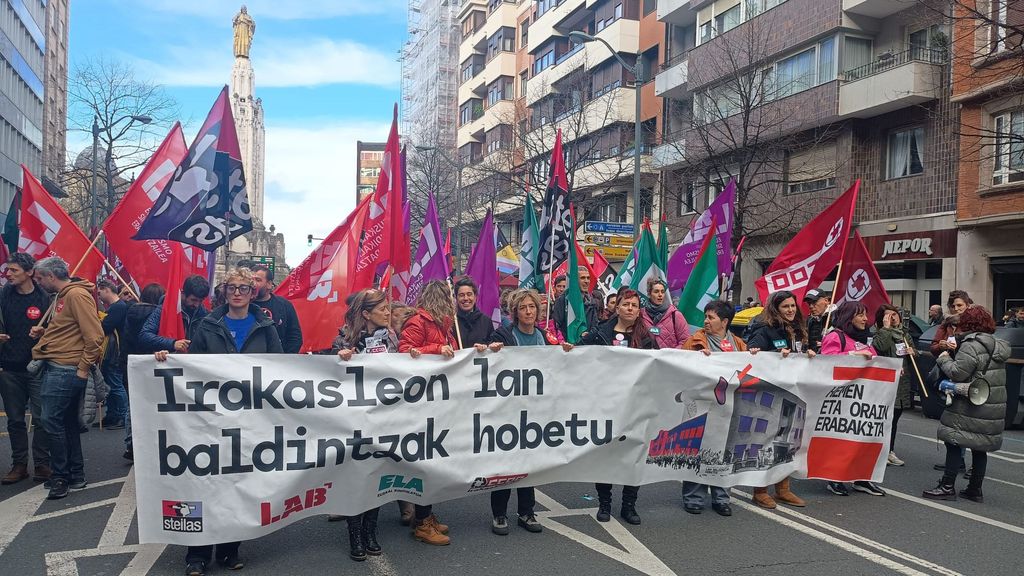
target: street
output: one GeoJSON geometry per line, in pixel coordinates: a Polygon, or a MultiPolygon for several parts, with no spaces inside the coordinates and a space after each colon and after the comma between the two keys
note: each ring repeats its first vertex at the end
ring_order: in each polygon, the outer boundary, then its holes
{"type": "MultiPolygon", "coordinates": [[[[451,528],[452,546],[439,548],[417,543],[397,521],[397,507],[391,503],[382,509],[380,536],[385,554],[361,564],[348,559],[346,523],[328,523],[324,515],[301,521],[260,540],[243,544],[244,574],[366,574],[388,576],[415,574],[556,574],[623,575],[746,574],[800,576],[898,573],[911,575],[1010,574],[1018,572],[1024,545],[1024,431],[1007,431],[1002,450],[991,457],[984,485],[985,503],[924,501],[920,490],[933,487],[939,475],[931,466],[942,458],[941,446],[934,440],[936,423],[913,411],[902,418],[896,452],[907,462],[905,468],[888,467],[884,486],[889,496],[877,498],[856,492],[847,498],[829,494],[823,481],[794,481],[794,490],[808,501],[808,508],[765,511],[750,504],[750,487],[733,489],[733,517],[723,519],[708,508],[699,516],[684,513],[677,482],[643,486],[637,507],[644,524],[632,528],[616,519],[603,525],[593,519],[596,503],[592,485],[569,483],[544,486],[538,490],[538,514],[545,532],[531,535],[511,521],[512,533],[504,537],[491,534],[488,496],[482,495],[436,505],[435,511],[451,528]]],[[[47,501],[42,485],[28,481],[0,488],[0,564],[3,574],[62,576],[141,575],[179,575],[183,569],[183,547],[137,544],[134,480],[131,466],[121,457],[123,432],[93,429],[82,437],[89,487],[58,501],[47,501]]],[[[6,471],[11,451],[5,433],[0,446],[0,459],[6,471]]],[[[209,574],[228,573],[213,565],[209,574]]],[[[613,510],[618,511],[618,489],[613,510]]]]}

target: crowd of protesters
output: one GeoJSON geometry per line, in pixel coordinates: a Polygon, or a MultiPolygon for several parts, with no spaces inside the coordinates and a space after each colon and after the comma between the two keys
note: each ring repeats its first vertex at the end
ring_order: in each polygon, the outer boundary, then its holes
{"type": "MultiPolygon", "coordinates": [[[[93,282],[73,277],[65,262],[55,256],[39,260],[18,252],[7,261],[6,284],[0,291],[0,387],[12,450],[12,467],[0,482],[11,485],[30,478],[44,483],[52,500],[87,487],[80,434],[89,429],[90,394],[104,407],[101,429],[125,431],[125,458],[133,461],[127,357],[149,353],[162,362],[171,354],[300,353],[303,335],[293,305],[273,293],[273,271],[265,266],[231,269],[215,290],[203,276],[189,276],[180,288],[151,284],[136,292],[104,276],[93,282]],[[160,335],[163,300],[170,293],[178,295],[185,338],[171,339],[160,335]]],[[[592,288],[589,274],[581,269],[579,281],[587,325],[578,345],[721,353],[798,355],[845,354],[902,358],[905,367],[896,389],[888,465],[904,466],[895,449],[899,415],[911,408],[917,381],[910,366],[917,352],[899,309],[888,305],[872,311],[853,301],[831,306],[827,292],[815,289],[805,293],[806,319],[796,295],[786,291],[773,293],[741,338],[731,325],[737,310],[722,300],[706,304],[703,327],[691,334],[687,319],[674,306],[664,280],[650,279],[644,295],[627,287],[607,296],[592,288]]],[[[358,355],[383,353],[453,357],[458,349],[496,352],[508,346],[560,346],[569,354],[575,347],[565,340],[568,305],[565,276],[557,277],[550,295],[522,289],[502,294],[503,319],[489,318],[478,307],[479,286],[467,276],[450,284],[436,280],[424,286],[414,307],[391,302],[381,290],[369,289],[348,295],[345,322],[331,351],[344,364],[358,355]]],[[[930,350],[936,357],[936,373],[928,381],[937,395],[955,384],[985,379],[991,393],[981,406],[955,394],[940,420],[939,435],[947,450],[938,486],[921,493],[927,499],[981,501],[988,452],[1000,449],[1006,398],[1004,365],[1011,353],[1008,343],[994,336],[995,319],[961,290],[950,293],[947,310],[929,310],[929,323],[939,328],[930,350]],[[969,482],[965,490],[955,491],[956,476],[967,469],[969,482]],[[965,448],[971,451],[971,469],[965,467],[965,448]]],[[[382,553],[378,532],[379,507],[349,517],[331,516],[329,520],[347,520],[350,557],[357,562],[382,553]]],[[[449,531],[432,506],[399,502],[401,524],[411,526],[413,538],[429,545],[450,545],[449,531]]],[[[239,542],[188,547],[185,558],[187,575],[200,576],[213,560],[230,569],[243,568],[239,542]]],[[[713,511],[723,516],[733,515],[727,489],[687,481],[681,486],[684,511],[700,515],[709,495],[713,511]]],[[[753,500],[759,507],[806,506],[785,478],[773,487],[755,487],[753,500]]],[[[516,488],[516,524],[529,533],[543,532],[535,512],[535,488],[516,488]]],[[[512,490],[491,492],[492,533],[503,537],[511,532],[507,511],[512,490]]],[[[628,524],[639,525],[638,486],[623,486],[618,515],[628,524]]],[[[598,483],[597,521],[611,521],[613,486],[598,483]]],[[[885,489],[863,478],[853,483],[854,491],[885,497],[885,489]]],[[[1024,327],[1024,310],[1016,310],[1004,322],[1009,327],[1024,327]]],[[[851,494],[845,483],[827,482],[827,491],[840,496],[851,494]]],[[[758,304],[749,297],[743,310],[758,304]]]]}

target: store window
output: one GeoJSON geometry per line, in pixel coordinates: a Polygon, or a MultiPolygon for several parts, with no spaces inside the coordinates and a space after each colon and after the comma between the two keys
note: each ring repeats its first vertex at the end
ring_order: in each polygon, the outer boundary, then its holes
{"type": "Polygon", "coordinates": [[[992,184],[997,185],[1024,181],[1024,109],[1020,109],[1003,113],[994,117],[995,151],[993,162],[993,169],[992,184]]]}
{"type": "Polygon", "coordinates": [[[894,179],[918,175],[924,172],[923,160],[924,150],[924,127],[915,127],[893,132],[889,135],[887,154],[887,179],[894,179]]]}

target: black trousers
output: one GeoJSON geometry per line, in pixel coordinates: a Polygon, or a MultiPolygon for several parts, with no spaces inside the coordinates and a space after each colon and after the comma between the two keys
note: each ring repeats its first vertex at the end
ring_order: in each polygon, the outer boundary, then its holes
{"type": "MultiPolygon", "coordinates": [[[[534,514],[535,500],[535,489],[532,487],[516,488],[517,498],[517,511],[519,516],[526,516],[534,514]]],[[[496,517],[501,516],[506,516],[508,504],[511,496],[511,489],[494,490],[490,496],[491,501],[492,515],[496,517]]]]}
{"type": "MultiPolygon", "coordinates": [[[[634,505],[638,496],[639,487],[626,485],[622,487],[622,504],[634,505]]],[[[612,498],[612,484],[597,483],[595,486],[598,493],[599,501],[603,502],[605,501],[610,502],[612,498]]]]}
{"type": "Polygon", "coordinates": [[[423,505],[415,504],[415,518],[417,521],[425,519],[432,514],[432,505],[423,505]]]}
{"type": "MultiPolygon", "coordinates": [[[[961,452],[959,447],[949,443],[945,443],[946,449],[945,470],[942,480],[942,484],[949,486],[953,486],[962,460],[961,452]]],[[[983,480],[987,469],[987,452],[972,450],[971,449],[972,463],[972,468],[971,475],[968,486],[969,489],[980,489],[983,480]]]]}
{"type": "MultiPolygon", "coordinates": [[[[210,563],[213,557],[214,545],[205,545],[203,546],[189,546],[186,553],[185,563],[189,563],[200,561],[210,563]]],[[[216,558],[222,558],[237,555],[241,541],[222,543],[216,545],[216,558]]]]}

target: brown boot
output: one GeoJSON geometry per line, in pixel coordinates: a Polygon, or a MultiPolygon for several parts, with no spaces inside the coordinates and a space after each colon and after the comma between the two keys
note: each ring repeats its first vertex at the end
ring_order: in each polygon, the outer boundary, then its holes
{"type": "Polygon", "coordinates": [[[431,518],[439,533],[447,535],[449,532],[449,526],[444,524],[440,523],[436,515],[432,515],[428,518],[431,518]]]}
{"type": "Polygon", "coordinates": [[[450,538],[438,530],[438,525],[435,516],[432,515],[419,522],[413,533],[415,539],[428,544],[438,546],[450,545],[450,538]]]}
{"type": "Polygon", "coordinates": [[[47,465],[36,465],[34,471],[33,480],[37,482],[44,482],[50,479],[52,474],[51,468],[47,465]]]}
{"type": "Polygon", "coordinates": [[[785,504],[796,507],[806,507],[806,502],[794,494],[790,489],[790,480],[788,477],[775,485],[776,500],[785,504]]]}
{"type": "Polygon", "coordinates": [[[768,492],[767,488],[762,487],[760,488],[755,488],[753,499],[754,503],[763,508],[768,509],[775,509],[777,505],[775,501],[768,492]]]}
{"type": "Polygon", "coordinates": [[[5,485],[9,485],[14,484],[29,477],[27,469],[27,464],[14,464],[8,474],[1,479],[0,480],[0,484],[5,485]]]}

